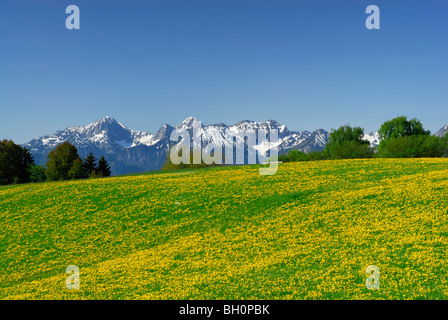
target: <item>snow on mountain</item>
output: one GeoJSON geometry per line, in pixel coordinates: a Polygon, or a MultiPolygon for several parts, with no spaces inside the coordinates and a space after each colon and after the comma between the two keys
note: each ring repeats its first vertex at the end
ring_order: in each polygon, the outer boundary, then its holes
{"type": "Polygon", "coordinates": [[[446,125],[443,127],[434,134],[439,137],[443,137],[448,131],[448,125],[446,125]]]}
{"type": "Polygon", "coordinates": [[[379,145],[380,141],[381,140],[379,135],[378,132],[371,132],[367,134],[366,133],[363,137],[363,140],[366,140],[370,142],[370,146],[372,147],[376,147],[379,145]]]}
{"type": "MultiPolygon", "coordinates": [[[[175,127],[166,124],[161,127],[155,135],[151,133],[129,129],[121,123],[110,117],[106,117],[85,126],[71,127],[46,136],[36,138],[23,145],[32,152],[37,164],[45,164],[47,160],[46,155],[59,144],[65,141],[72,143],[77,147],[79,155],[83,158],[91,152],[97,157],[105,156],[110,164],[113,175],[135,172],[157,170],[163,166],[170,148],[178,142],[170,141],[170,134],[175,130],[187,130],[193,137],[193,126],[200,121],[193,117],[189,117],[175,127]]],[[[306,152],[323,149],[328,140],[329,133],[321,128],[313,132],[305,131],[289,131],[286,126],[280,124],[274,120],[259,122],[245,120],[229,126],[222,123],[209,125],[201,124],[200,131],[202,139],[202,146],[212,143],[216,145],[228,145],[226,133],[235,136],[235,143],[245,143],[244,137],[248,130],[266,130],[268,140],[273,129],[278,129],[278,151],[280,155],[292,149],[296,149],[306,152]]],[[[252,149],[265,149],[267,144],[252,149]]]]}
{"type": "Polygon", "coordinates": [[[142,144],[149,146],[154,144],[154,135],[146,132],[136,131],[129,129],[124,125],[109,117],[103,118],[83,127],[69,127],[62,131],[57,131],[56,133],[42,137],[34,139],[25,145],[32,151],[36,151],[43,147],[52,149],[62,142],[67,141],[73,142],[77,145],[82,146],[87,146],[90,144],[101,146],[116,144],[124,148],[128,148],[142,144]]]}
{"type": "MultiPolygon", "coordinates": [[[[323,129],[319,129],[312,132],[308,131],[291,131],[285,126],[274,120],[259,122],[248,120],[244,120],[229,126],[223,123],[204,125],[197,119],[193,117],[189,117],[174,127],[168,124],[163,125],[156,134],[133,130],[112,118],[107,116],[85,126],[73,127],[58,131],[52,134],[36,138],[23,145],[29,149],[33,155],[37,164],[45,164],[49,152],[62,142],[68,141],[77,147],[79,155],[83,158],[91,152],[97,157],[105,156],[110,164],[113,175],[135,172],[157,170],[161,168],[166,160],[169,149],[178,142],[170,141],[170,134],[175,130],[186,130],[193,138],[193,127],[200,123],[201,145],[203,147],[209,144],[234,147],[242,142],[246,149],[245,162],[248,156],[257,150],[261,151],[266,149],[269,144],[265,142],[248,149],[246,133],[251,131],[265,130],[268,140],[271,141],[271,130],[278,129],[278,155],[284,154],[293,148],[307,153],[312,151],[324,149],[329,137],[329,133],[323,129]],[[226,139],[232,135],[231,143],[226,139]]],[[[371,146],[375,147],[379,145],[380,139],[378,132],[371,132],[364,135],[363,139],[369,141],[371,146]]],[[[442,137],[448,130],[448,124],[434,134],[442,137]]]]}

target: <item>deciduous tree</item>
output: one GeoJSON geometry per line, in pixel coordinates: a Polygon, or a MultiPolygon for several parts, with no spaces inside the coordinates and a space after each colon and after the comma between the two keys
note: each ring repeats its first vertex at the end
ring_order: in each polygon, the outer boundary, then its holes
{"type": "Polygon", "coordinates": [[[48,180],[66,180],[73,177],[73,171],[68,175],[77,160],[77,166],[79,166],[79,161],[83,162],[82,161],[78,154],[77,150],[75,146],[66,141],[58,146],[47,155],[48,160],[46,164],[46,175],[48,180]]]}

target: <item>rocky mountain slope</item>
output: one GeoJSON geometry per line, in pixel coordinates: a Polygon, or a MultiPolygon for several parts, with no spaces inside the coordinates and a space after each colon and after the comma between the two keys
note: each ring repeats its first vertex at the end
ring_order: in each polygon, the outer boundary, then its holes
{"type": "MultiPolygon", "coordinates": [[[[155,170],[161,169],[166,160],[168,150],[178,142],[170,141],[170,134],[177,129],[187,130],[192,137],[194,123],[200,123],[198,119],[191,117],[187,118],[183,122],[176,126],[165,124],[154,134],[146,132],[132,130],[111,117],[106,117],[85,126],[77,127],[70,127],[45,136],[36,138],[23,145],[31,151],[35,159],[36,163],[45,165],[48,153],[63,141],[68,141],[77,147],[79,155],[83,158],[91,152],[97,157],[105,156],[111,166],[113,175],[155,170]]],[[[329,137],[329,132],[323,129],[319,129],[312,132],[308,131],[291,131],[285,126],[274,120],[259,122],[245,120],[230,126],[222,123],[209,125],[201,124],[202,146],[212,142],[216,144],[225,144],[225,132],[229,130],[237,135],[242,135],[249,130],[256,130],[265,129],[269,138],[271,130],[278,129],[278,155],[286,153],[292,149],[308,152],[324,149],[329,137]]],[[[372,147],[378,146],[380,139],[377,132],[371,132],[364,135],[363,139],[369,141],[372,147]]],[[[448,124],[434,134],[442,137],[448,131],[448,124]]]]}
{"type": "MultiPolygon", "coordinates": [[[[76,146],[82,158],[91,152],[98,158],[104,155],[110,164],[113,175],[154,170],[160,169],[165,161],[168,149],[176,143],[170,140],[170,133],[176,129],[185,129],[191,133],[196,119],[191,116],[175,127],[166,124],[161,127],[156,134],[132,130],[109,116],[82,127],[71,127],[42,137],[38,137],[23,145],[31,151],[37,164],[46,164],[46,157],[51,150],[64,141],[68,141],[76,146]]],[[[249,129],[257,130],[262,129],[266,130],[269,138],[271,129],[278,129],[279,141],[278,153],[282,154],[291,149],[298,149],[305,152],[323,149],[328,140],[329,133],[323,129],[319,129],[313,132],[305,131],[290,131],[284,126],[273,120],[258,122],[246,120],[230,126],[221,123],[210,125],[201,125],[203,144],[211,142],[219,143],[219,141],[224,139],[224,134],[227,129],[238,134],[242,134],[249,129]]]]}

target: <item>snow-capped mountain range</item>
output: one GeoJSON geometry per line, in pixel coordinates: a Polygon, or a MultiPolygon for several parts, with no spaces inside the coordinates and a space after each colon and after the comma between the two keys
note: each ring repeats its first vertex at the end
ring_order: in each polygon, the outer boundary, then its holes
{"type": "MultiPolygon", "coordinates": [[[[109,116],[81,127],[71,127],[42,137],[38,137],[23,145],[29,149],[33,155],[36,163],[45,165],[48,153],[61,143],[67,141],[71,143],[77,147],[79,155],[83,158],[91,152],[98,158],[104,155],[110,164],[113,175],[135,172],[147,171],[160,169],[165,162],[169,148],[178,142],[170,141],[171,131],[178,129],[186,129],[192,137],[193,125],[197,119],[190,117],[175,127],[166,124],[161,127],[156,134],[132,130],[109,116]]],[[[290,132],[286,127],[273,120],[262,122],[257,122],[246,120],[231,126],[222,123],[211,125],[201,125],[203,145],[211,142],[222,143],[226,129],[241,135],[248,129],[265,129],[270,137],[270,130],[278,129],[279,143],[279,155],[293,148],[307,152],[323,149],[328,139],[328,132],[322,129],[313,132],[305,131],[290,132]]]]}
{"type": "MultiPolygon", "coordinates": [[[[91,152],[98,158],[104,156],[110,164],[113,175],[155,170],[160,169],[166,161],[168,149],[178,143],[170,140],[171,133],[177,129],[185,129],[192,135],[193,125],[197,119],[190,117],[175,127],[165,123],[156,134],[140,131],[136,131],[129,128],[112,118],[107,116],[88,125],[79,127],[71,127],[42,137],[38,137],[23,145],[31,151],[37,164],[45,165],[48,153],[61,143],[67,141],[71,143],[77,147],[79,155],[83,158],[91,152]]],[[[230,130],[232,132],[243,135],[245,131],[250,129],[254,130],[265,129],[269,138],[271,130],[278,129],[278,153],[283,154],[292,149],[308,152],[324,149],[329,137],[329,132],[323,129],[319,129],[312,132],[308,131],[291,131],[284,125],[280,124],[274,120],[259,122],[245,120],[229,126],[222,123],[210,125],[201,125],[202,141],[204,145],[210,143],[222,144],[226,131],[230,130]]],[[[378,146],[380,139],[376,131],[365,135],[364,139],[369,141],[372,146],[378,146]]],[[[448,126],[444,126],[437,134],[448,132],[448,126]]]]}
{"type": "MultiPolygon", "coordinates": [[[[48,153],[61,143],[67,141],[71,143],[77,147],[79,155],[83,158],[91,152],[98,158],[104,155],[110,164],[113,175],[144,171],[157,170],[161,168],[165,162],[169,148],[178,142],[170,141],[171,131],[178,129],[186,129],[192,137],[193,124],[197,119],[190,117],[175,127],[165,123],[156,134],[133,130],[112,118],[107,116],[88,125],[79,127],[71,127],[42,137],[38,137],[23,145],[29,149],[33,155],[36,163],[45,165],[48,153]]],[[[329,133],[323,129],[319,129],[313,132],[305,131],[289,131],[285,125],[281,125],[273,120],[258,122],[246,120],[230,126],[221,123],[210,125],[201,125],[203,145],[211,142],[219,143],[223,141],[226,130],[243,135],[246,130],[251,130],[265,129],[269,138],[271,129],[278,129],[279,146],[278,151],[280,155],[292,149],[298,149],[305,152],[323,149],[328,140],[329,133]]]]}

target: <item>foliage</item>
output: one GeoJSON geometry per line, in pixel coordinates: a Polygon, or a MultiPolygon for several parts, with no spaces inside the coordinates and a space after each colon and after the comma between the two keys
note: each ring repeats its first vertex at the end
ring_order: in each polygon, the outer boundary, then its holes
{"type": "Polygon", "coordinates": [[[390,138],[381,142],[378,149],[378,157],[387,158],[405,158],[428,157],[441,157],[446,155],[448,151],[448,146],[447,139],[429,135],[413,135],[411,136],[406,136],[390,138]]]}
{"type": "Polygon", "coordinates": [[[367,144],[354,141],[346,141],[329,149],[329,152],[331,159],[356,159],[369,158],[373,157],[374,153],[373,149],[370,146],[368,141],[367,144]]]}
{"type": "Polygon", "coordinates": [[[81,169],[82,167],[82,161],[78,154],[76,147],[66,141],[59,145],[47,155],[48,160],[46,164],[46,176],[49,181],[73,179],[75,177],[79,177],[79,164],[81,160],[81,169]],[[72,171],[72,168],[75,164],[75,167],[72,171]]]}
{"type": "Polygon", "coordinates": [[[83,162],[83,164],[84,176],[87,177],[91,176],[91,175],[96,173],[97,166],[95,157],[91,152],[90,154],[86,156],[83,162]]]}
{"type": "Polygon", "coordinates": [[[68,178],[71,179],[80,179],[86,176],[84,171],[83,164],[81,158],[76,158],[78,159],[75,159],[72,166],[68,172],[68,178]]]}
{"type": "Polygon", "coordinates": [[[373,156],[373,151],[370,147],[370,143],[362,139],[364,135],[364,129],[357,127],[352,127],[348,125],[344,125],[330,133],[329,141],[325,147],[325,153],[327,158],[332,159],[346,159],[365,158],[369,158],[373,156]]]}
{"type": "Polygon", "coordinates": [[[32,156],[28,149],[24,148],[19,145],[15,144],[12,140],[6,140],[6,139],[0,142],[0,184],[3,185],[15,183],[25,183],[30,181],[30,173],[29,169],[30,165],[35,164],[32,156]]]}
{"type": "Polygon", "coordinates": [[[99,161],[96,170],[97,175],[101,176],[102,177],[107,177],[111,175],[111,171],[109,166],[104,156],[102,156],[99,161]]]}
{"type": "Polygon", "coordinates": [[[387,158],[403,158],[426,157],[440,157],[446,155],[448,148],[447,139],[435,136],[431,136],[430,132],[424,129],[420,121],[414,118],[409,120],[404,115],[385,122],[381,127],[379,131],[379,134],[382,139],[378,147],[378,157],[387,158]]]}
{"type": "Polygon", "coordinates": [[[309,161],[324,160],[326,159],[325,154],[323,151],[313,151],[309,153],[308,154],[308,159],[309,161]]]}
{"type": "Polygon", "coordinates": [[[289,150],[287,154],[281,155],[278,158],[278,160],[286,163],[288,162],[307,161],[324,160],[325,158],[324,152],[320,151],[313,151],[307,154],[307,153],[300,151],[296,149],[291,149],[293,150],[289,150]]]}
{"type": "Polygon", "coordinates": [[[429,131],[424,130],[423,126],[420,121],[415,118],[408,120],[406,116],[400,116],[388,121],[384,122],[378,132],[380,137],[382,141],[387,140],[392,138],[396,138],[415,135],[430,135],[429,131]]]}
{"type": "Polygon", "coordinates": [[[28,169],[30,174],[30,182],[42,182],[46,180],[45,169],[45,167],[41,165],[39,165],[31,164],[28,169]]]}

